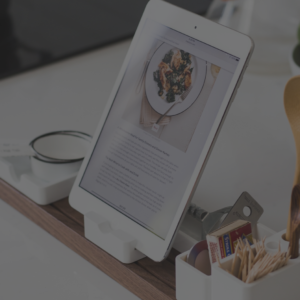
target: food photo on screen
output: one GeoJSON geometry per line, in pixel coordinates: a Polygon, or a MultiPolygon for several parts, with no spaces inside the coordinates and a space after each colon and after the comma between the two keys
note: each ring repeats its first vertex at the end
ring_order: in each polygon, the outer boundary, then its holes
{"type": "MultiPolygon", "coordinates": [[[[170,44],[155,40],[154,45],[155,51],[148,61],[141,68],[147,68],[142,74],[136,89],[132,91],[132,95],[128,102],[128,108],[124,111],[123,119],[129,122],[166,142],[180,150],[186,152],[197,125],[218,75],[221,68],[170,44]],[[157,132],[153,127],[155,124],[159,124],[157,132]],[[132,109],[135,104],[137,109],[132,109]],[[134,113],[138,115],[138,119],[134,113]]],[[[154,52],[151,48],[148,54],[154,52]]]]}

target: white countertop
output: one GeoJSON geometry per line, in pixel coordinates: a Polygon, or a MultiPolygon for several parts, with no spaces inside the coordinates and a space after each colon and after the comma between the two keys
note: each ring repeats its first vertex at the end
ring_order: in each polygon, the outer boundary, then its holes
{"type": "Polygon", "coordinates": [[[21,299],[28,300],[34,300],[39,299],[48,300],[117,300],[121,299],[128,300],[135,300],[140,299],[112,279],[64,245],[45,231],[4,202],[0,200],[0,299],[11,300],[21,299]]]}
{"type": "MultiPolygon", "coordinates": [[[[209,211],[233,204],[243,191],[248,191],[263,207],[265,211],[260,221],[269,227],[277,231],[284,229],[286,224],[295,165],[295,152],[292,134],[283,107],[283,89],[290,76],[287,56],[281,72],[255,74],[255,68],[249,69],[245,76],[217,141],[195,195],[193,201],[209,211]]],[[[78,130],[93,134],[109,95],[130,43],[129,40],[43,68],[0,81],[0,97],[1,101],[0,120],[0,139],[20,139],[28,141],[45,132],[64,129],[78,130]]],[[[72,251],[0,200],[0,259],[1,263],[0,298],[5,299],[137,299],[136,297],[72,251]]]]}

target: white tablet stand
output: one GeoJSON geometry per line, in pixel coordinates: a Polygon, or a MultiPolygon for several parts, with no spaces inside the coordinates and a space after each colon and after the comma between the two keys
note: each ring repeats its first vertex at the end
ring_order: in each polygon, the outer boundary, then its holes
{"type": "MultiPolygon", "coordinates": [[[[84,215],[84,223],[85,237],[98,246],[119,260],[124,263],[132,263],[146,256],[142,253],[135,249],[137,243],[136,239],[128,233],[120,229],[114,229],[110,222],[104,217],[94,212],[89,212],[84,215]]],[[[197,216],[193,211],[205,213],[205,211],[195,205],[191,205],[189,210],[176,236],[173,247],[180,252],[188,251],[201,237],[201,225],[202,218],[197,216]]]]}
{"type": "Polygon", "coordinates": [[[89,212],[84,215],[84,223],[85,237],[104,250],[119,260],[124,263],[131,263],[145,257],[145,255],[134,248],[136,247],[137,240],[129,234],[120,229],[114,230],[108,220],[94,212],[89,212]]]}

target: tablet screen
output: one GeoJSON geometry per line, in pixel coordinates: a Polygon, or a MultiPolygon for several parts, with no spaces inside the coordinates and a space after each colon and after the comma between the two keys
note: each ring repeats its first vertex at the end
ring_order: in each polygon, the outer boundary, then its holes
{"type": "Polygon", "coordinates": [[[170,227],[207,139],[239,61],[239,58],[148,19],[145,23],[124,75],[80,183],[80,187],[163,239],[167,236],[170,227]]]}

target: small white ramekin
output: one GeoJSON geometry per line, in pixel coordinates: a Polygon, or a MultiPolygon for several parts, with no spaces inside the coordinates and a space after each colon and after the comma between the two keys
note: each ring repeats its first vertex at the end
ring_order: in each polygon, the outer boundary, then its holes
{"type": "Polygon", "coordinates": [[[73,174],[79,170],[82,162],[90,144],[91,136],[81,132],[73,131],[57,131],[42,135],[34,139],[30,144],[35,154],[31,158],[31,166],[33,174],[37,177],[45,180],[52,181],[73,174]]]}

